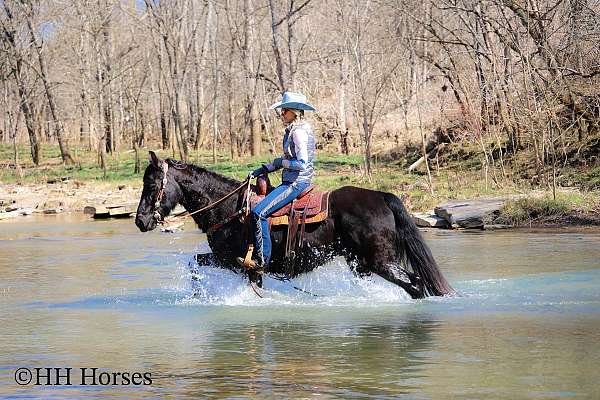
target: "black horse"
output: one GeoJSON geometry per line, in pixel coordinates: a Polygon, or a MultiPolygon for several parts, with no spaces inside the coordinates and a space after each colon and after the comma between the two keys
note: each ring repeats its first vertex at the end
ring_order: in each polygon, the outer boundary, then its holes
{"type": "MultiPolygon", "coordinates": [[[[287,230],[285,226],[274,226],[272,232],[272,257],[266,273],[293,277],[312,270],[339,255],[343,256],[356,274],[363,276],[374,273],[401,287],[413,298],[422,298],[429,295],[438,296],[455,293],[443,276],[422,236],[398,197],[393,194],[347,186],[331,191],[329,199],[329,217],[322,222],[306,225],[305,244],[292,265],[284,257],[287,230]]],[[[153,230],[161,218],[168,215],[179,202],[189,213],[200,209],[228,194],[243,183],[202,168],[169,159],[163,161],[150,151],[150,163],[144,174],[144,185],[135,220],[136,225],[143,232],[153,230]]],[[[207,233],[208,242],[217,263],[222,267],[241,272],[245,272],[235,261],[236,257],[245,254],[247,243],[247,232],[238,218],[229,219],[243,204],[243,195],[241,191],[210,210],[193,216],[198,227],[207,233]],[[225,221],[224,225],[217,230],[208,229],[225,221]]]]}

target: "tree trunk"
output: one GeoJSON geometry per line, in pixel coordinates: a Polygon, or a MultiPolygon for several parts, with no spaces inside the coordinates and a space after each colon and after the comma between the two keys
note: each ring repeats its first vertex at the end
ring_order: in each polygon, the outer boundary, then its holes
{"type": "Polygon", "coordinates": [[[30,100],[23,76],[24,71],[23,66],[24,61],[23,56],[16,42],[17,33],[13,27],[15,20],[11,9],[5,0],[2,4],[9,24],[2,24],[3,34],[0,38],[6,42],[13,53],[12,56],[15,62],[14,69],[14,76],[20,100],[20,108],[24,116],[27,130],[29,135],[30,149],[33,161],[35,165],[39,165],[41,161],[40,154],[39,136],[37,132],[34,113],[32,104],[30,100]]]}
{"type": "Polygon", "coordinates": [[[104,135],[105,149],[107,153],[112,153],[113,147],[112,143],[113,141],[112,136],[113,138],[112,125],[112,115],[110,102],[111,98],[110,93],[110,86],[108,86],[109,89],[107,94],[104,98],[103,105],[104,105],[103,109],[104,115],[104,135]]]}
{"type": "Polygon", "coordinates": [[[418,111],[419,127],[421,139],[421,145],[422,157],[425,163],[428,179],[430,192],[433,196],[434,192],[432,178],[429,164],[428,155],[426,149],[426,139],[424,131],[422,125],[422,121],[421,108],[419,100],[417,98],[418,107],[418,111]]]}
{"type": "Polygon", "coordinates": [[[9,96],[9,85],[8,81],[4,81],[4,106],[6,110],[6,116],[4,120],[3,141],[11,141],[13,148],[13,160],[15,168],[19,169],[19,156],[17,142],[17,135],[19,127],[20,114],[14,112],[12,101],[12,96],[9,96]]]}
{"type": "MultiPolygon", "coordinates": [[[[170,148],[167,119],[167,113],[165,109],[165,96],[163,86],[162,72],[163,68],[163,52],[162,47],[159,43],[156,56],[158,65],[158,71],[156,71],[156,78],[153,82],[155,81],[158,94],[158,98],[156,102],[156,111],[158,118],[158,126],[160,133],[162,148],[164,150],[170,148]]],[[[148,63],[150,69],[152,65],[150,61],[151,55],[148,55],[148,63]]]]}
{"type": "Polygon", "coordinates": [[[106,155],[106,138],[104,92],[103,84],[104,80],[104,72],[102,68],[100,49],[97,40],[95,43],[96,60],[97,94],[98,102],[97,106],[98,116],[98,132],[99,130],[98,150],[99,164],[103,171],[103,175],[106,179],[107,174],[106,155]]]}
{"type": "Polygon", "coordinates": [[[32,43],[36,50],[40,69],[40,75],[45,91],[53,123],[54,130],[59,146],[63,163],[68,164],[73,164],[74,160],[69,151],[68,146],[64,137],[64,130],[62,121],[59,118],[54,96],[54,94],[49,82],[49,76],[46,61],[42,49],[42,44],[36,34],[31,20],[32,16],[28,14],[27,19],[27,24],[31,37],[32,43]]]}
{"type": "Polygon", "coordinates": [[[209,50],[209,39],[211,34],[211,30],[213,18],[213,1],[209,1],[207,5],[208,7],[204,32],[204,36],[202,42],[201,51],[197,63],[198,65],[196,77],[196,96],[198,107],[198,112],[196,124],[196,130],[194,144],[194,148],[197,150],[202,147],[205,139],[204,130],[205,97],[204,89],[204,85],[200,78],[206,65],[206,56],[209,50]]]}
{"type": "Polygon", "coordinates": [[[218,133],[218,105],[219,77],[219,58],[217,38],[218,38],[218,20],[216,17],[212,36],[212,43],[214,60],[213,71],[213,85],[214,89],[213,100],[213,127],[212,150],[213,163],[217,163],[217,156],[216,152],[218,133]]]}
{"type": "Polygon", "coordinates": [[[123,91],[124,83],[123,76],[121,76],[120,83],[118,87],[118,92],[119,122],[117,126],[115,137],[114,145],[114,149],[117,154],[117,158],[119,157],[120,145],[124,133],[125,115],[124,105],[123,98],[123,91]]]}
{"type": "Polygon", "coordinates": [[[368,113],[366,100],[363,96],[361,99],[363,136],[364,134],[363,143],[363,164],[365,169],[365,173],[370,183],[372,178],[371,155],[371,144],[372,132],[373,126],[369,123],[368,113]]]}
{"type": "MultiPolygon", "coordinates": [[[[15,77],[17,83],[20,100],[20,106],[24,116],[27,130],[29,135],[31,153],[33,162],[37,166],[41,163],[39,138],[35,124],[35,119],[29,99],[27,95],[27,91],[20,75],[18,70],[15,77]]],[[[17,60],[17,64],[20,64],[20,60],[17,60]]]]}
{"type": "Polygon", "coordinates": [[[288,47],[288,69],[289,73],[288,77],[289,81],[289,88],[293,89],[297,86],[295,84],[296,62],[296,58],[297,56],[295,48],[295,41],[293,21],[290,16],[293,12],[293,7],[294,3],[292,0],[290,3],[290,8],[287,19],[288,47]]]}
{"type": "Polygon", "coordinates": [[[286,73],[285,68],[281,54],[281,47],[279,37],[279,29],[278,14],[277,9],[275,4],[275,0],[268,0],[271,17],[272,39],[272,46],[274,54],[276,66],[276,72],[278,77],[281,93],[285,92],[289,88],[289,84],[286,73]]]}
{"type": "Polygon", "coordinates": [[[246,79],[248,123],[249,123],[251,144],[251,155],[256,156],[261,153],[262,139],[260,125],[260,117],[256,101],[258,85],[258,81],[256,77],[257,73],[254,63],[254,47],[255,43],[254,32],[254,11],[252,8],[252,0],[244,0],[244,14],[245,18],[244,25],[244,44],[242,47],[242,56],[246,79]]]}
{"type": "MultiPolygon", "coordinates": [[[[174,90],[174,105],[172,114],[174,122],[176,142],[179,150],[179,156],[184,162],[187,161],[188,153],[187,143],[184,134],[184,128],[183,119],[181,113],[181,87],[174,90]]],[[[173,79],[177,81],[177,78],[173,79]]]]}
{"type": "Polygon", "coordinates": [[[133,127],[132,138],[134,151],[135,155],[134,174],[138,174],[141,173],[141,159],[139,150],[144,141],[144,132],[145,128],[144,115],[138,114],[137,105],[132,114],[133,122],[133,127]]]}
{"type": "Polygon", "coordinates": [[[233,76],[234,72],[233,68],[234,60],[234,40],[232,40],[229,56],[228,69],[226,81],[227,83],[227,103],[228,125],[229,134],[230,142],[230,156],[232,160],[236,160],[237,146],[237,138],[234,117],[234,110],[233,87],[233,76]]]}
{"type": "Polygon", "coordinates": [[[348,78],[348,60],[346,48],[341,48],[340,70],[339,103],[338,128],[340,132],[340,150],[342,154],[347,155],[349,154],[349,132],[346,111],[346,94],[348,78]]]}

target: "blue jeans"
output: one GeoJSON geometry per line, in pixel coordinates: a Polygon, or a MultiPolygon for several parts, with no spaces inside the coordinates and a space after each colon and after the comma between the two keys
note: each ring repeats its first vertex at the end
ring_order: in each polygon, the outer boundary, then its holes
{"type": "Polygon", "coordinates": [[[276,188],[262,200],[252,209],[251,214],[253,222],[252,226],[254,231],[255,241],[255,247],[259,261],[265,268],[270,260],[272,246],[269,228],[268,217],[273,213],[291,202],[306,189],[309,187],[310,183],[300,183],[296,182],[291,184],[287,183],[283,183],[276,188]]]}

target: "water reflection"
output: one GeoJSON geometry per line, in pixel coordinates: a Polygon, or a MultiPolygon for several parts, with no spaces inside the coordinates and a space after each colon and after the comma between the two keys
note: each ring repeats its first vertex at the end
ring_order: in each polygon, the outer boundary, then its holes
{"type": "Polygon", "coordinates": [[[208,280],[192,282],[186,263],[205,247],[204,236],[192,229],[176,235],[140,234],[129,222],[83,223],[66,220],[36,219],[0,229],[0,396],[92,398],[107,396],[143,397],[324,398],[399,398],[549,398],[564,397],[593,398],[600,390],[596,370],[600,360],[600,234],[503,233],[486,234],[426,233],[426,237],[450,282],[464,294],[461,298],[413,301],[380,282],[355,281],[335,264],[299,282],[309,289],[327,294],[316,299],[270,281],[268,299],[258,299],[239,278],[217,273],[203,276],[208,280]],[[112,371],[151,371],[154,385],[142,387],[75,387],[65,388],[17,387],[10,378],[18,366],[48,366],[96,367],[112,371]],[[196,296],[195,283],[207,291],[215,289],[220,297],[214,302],[209,295],[196,296]]]}
{"type": "MultiPolygon", "coordinates": [[[[213,393],[219,396],[248,397],[280,397],[289,395],[291,390],[301,398],[317,394],[346,397],[358,395],[389,396],[415,391],[423,386],[428,354],[435,346],[433,332],[440,329],[441,322],[397,309],[375,314],[348,309],[315,311],[308,308],[255,310],[250,316],[246,311],[199,307],[182,310],[176,307],[169,307],[158,312],[148,307],[127,307],[119,309],[80,310],[76,306],[69,309],[47,309],[23,315],[19,322],[12,322],[12,336],[4,335],[0,350],[2,355],[2,375],[8,376],[12,365],[51,365],[79,367],[97,367],[110,371],[152,371],[153,386],[138,388],[137,393],[164,391],[177,396],[204,397],[213,393]]],[[[96,395],[98,388],[81,387],[77,388],[54,388],[53,393],[69,395],[85,393],[85,397],[96,395]]],[[[36,396],[44,392],[44,388],[19,388],[19,392],[36,396]]]]}
{"type": "Polygon", "coordinates": [[[412,318],[401,318],[387,325],[363,323],[359,321],[306,323],[290,323],[283,319],[278,322],[242,324],[228,324],[210,331],[209,337],[192,345],[188,352],[196,355],[186,367],[174,368],[172,364],[169,370],[173,372],[164,376],[165,381],[176,382],[177,393],[193,396],[204,396],[214,392],[223,396],[244,397],[279,397],[289,395],[291,389],[297,397],[309,397],[316,394],[347,397],[356,395],[391,396],[416,391],[422,384],[424,362],[420,355],[429,351],[433,345],[431,332],[436,329],[438,322],[412,318]]]}

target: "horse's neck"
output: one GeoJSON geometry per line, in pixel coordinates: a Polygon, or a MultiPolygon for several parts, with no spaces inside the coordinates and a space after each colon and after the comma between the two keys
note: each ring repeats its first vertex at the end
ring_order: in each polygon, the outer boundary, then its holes
{"type": "MultiPolygon", "coordinates": [[[[188,212],[193,212],[217,201],[233,191],[237,186],[236,182],[232,180],[214,173],[199,168],[191,170],[187,174],[181,173],[177,175],[176,180],[181,188],[183,195],[182,204],[188,212]]],[[[218,206],[213,210],[208,212],[194,215],[194,219],[201,229],[206,231],[207,227],[225,218],[235,212],[236,202],[237,197],[234,196],[218,206]]]]}

